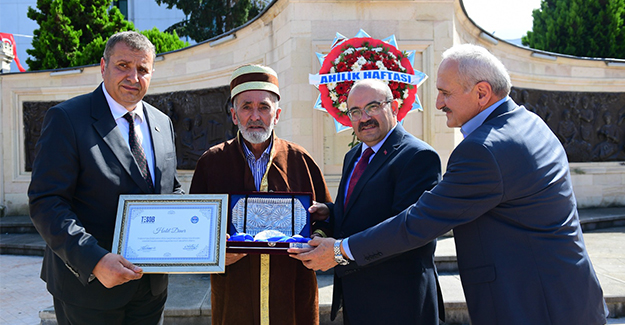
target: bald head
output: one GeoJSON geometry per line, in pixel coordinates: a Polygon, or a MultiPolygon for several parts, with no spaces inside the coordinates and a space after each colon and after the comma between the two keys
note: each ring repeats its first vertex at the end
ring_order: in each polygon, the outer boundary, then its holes
{"type": "Polygon", "coordinates": [[[373,146],[385,138],[388,133],[394,128],[397,123],[397,119],[398,101],[394,100],[391,89],[384,81],[375,79],[364,79],[354,84],[349,93],[347,101],[350,118],[354,132],[357,138],[369,146],[373,146]]]}
{"type": "Polygon", "coordinates": [[[350,92],[348,96],[348,101],[349,103],[349,98],[352,94],[356,94],[359,92],[358,88],[365,89],[371,91],[375,91],[381,94],[388,100],[393,100],[392,92],[390,88],[384,81],[377,79],[365,79],[355,82],[351,88],[350,92]]]}

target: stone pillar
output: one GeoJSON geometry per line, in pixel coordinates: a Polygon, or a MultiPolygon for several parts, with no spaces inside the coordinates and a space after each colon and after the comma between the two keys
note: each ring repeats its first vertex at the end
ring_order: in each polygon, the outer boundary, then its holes
{"type": "Polygon", "coordinates": [[[1,42],[0,55],[0,73],[9,73],[11,69],[10,65],[14,58],[13,53],[13,45],[8,42],[1,42]]]}

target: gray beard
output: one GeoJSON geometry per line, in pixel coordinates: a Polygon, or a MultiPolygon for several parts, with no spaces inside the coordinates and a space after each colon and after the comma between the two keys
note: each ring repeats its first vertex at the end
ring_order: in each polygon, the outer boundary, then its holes
{"type": "Polygon", "coordinates": [[[268,140],[271,136],[274,126],[273,122],[269,124],[264,131],[250,131],[245,127],[239,125],[238,128],[242,135],[244,139],[253,144],[258,144],[263,143],[268,140]]]}

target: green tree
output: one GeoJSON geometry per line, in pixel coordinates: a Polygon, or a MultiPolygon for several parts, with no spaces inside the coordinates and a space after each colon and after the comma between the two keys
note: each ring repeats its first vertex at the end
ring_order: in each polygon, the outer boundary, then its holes
{"type": "Polygon", "coordinates": [[[533,29],[522,37],[522,44],[536,49],[559,53],[586,57],[625,58],[625,0],[542,0],[540,9],[533,10],[533,29]]]}
{"type": "MultiPolygon", "coordinates": [[[[181,40],[178,36],[175,31],[171,34],[159,31],[155,26],[152,30],[141,31],[140,33],[146,36],[155,46],[156,53],[162,53],[171,51],[186,47],[190,45],[189,43],[181,40]]],[[[99,63],[104,51],[106,44],[108,38],[104,40],[100,35],[84,47],[74,58],[71,63],[71,66],[78,66],[99,63]]]]}
{"type": "Polygon", "coordinates": [[[258,15],[267,2],[263,0],[155,0],[159,5],[166,4],[168,9],[175,7],[183,11],[187,18],[184,20],[169,27],[166,31],[175,31],[181,36],[187,36],[198,42],[217,36],[244,24],[250,19],[258,15]]]}
{"type": "MultiPolygon", "coordinates": [[[[52,69],[99,63],[107,40],[111,36],[119,31],[135,30],[134,24],[126,20],[117,7],[111,6],[111,0],[37,0],[38,11],[29,6],[27,16],[38,23],[40,28],[35,30],[32,44],[33,48],[26,51],[34,58],[26,60],[30,70],[52,69]]],[[[155,45],[157,54],[188,46],[189,44],[180,40],[175,33],[171,34],[163,33],[155,29],[143,32],[155,45]]]]}
{"type": "Polygon", "coordinates": [[[26,51],[34,58],[26,60],[31,70],[52,69],[72,66],[72,62],[76,61],[79,54],[84,47],[98,37],[106,39],[117,31],[134,30],[133,24],[127,21],[116,7],[111,7],[107,12],[106,8],[110,8],[111,0],[37,0],[38,11],[29,6],[27,16],[38,23],[40,28],[35,30],[32,44],[33,48],[26,51]]]}

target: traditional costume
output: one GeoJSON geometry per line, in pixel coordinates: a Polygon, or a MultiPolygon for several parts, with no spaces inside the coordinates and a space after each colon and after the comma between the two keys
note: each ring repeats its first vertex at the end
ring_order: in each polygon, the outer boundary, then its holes
{"type": "MultiPolygon", "coordinates": [[[[258,190],[250,167],[245,157],[243,137],[240,132],[236,138],[217,145],[206,151],[198,161],[189,192],[195,194],[230,193],[258,191],[293,192],[307,192],[312,194],[312,199],[321,202],[330,202],[330,196],[321,171],[310,155],[301,146],[278,138],[272,134],[272,139],[269,163],[258,190]]],[[[301,262],[286,255],[271,255],[269,266],[269,320],[270,324],[319,324],[318,304],[318,290],[315,272],[306,268],[301,262]]],[[[212,324],[261,324],[260,278],[261,260],[259,254],[250,254],[233,264],[227,266],[224,274],[211,275],[212,324]]],[[[231,85],[233,99],[237,89],[242,91],[260,89],[277,93],[277,78],[258,80],[258,76],[265,77],[262,73],[238,74],[236,70],[231,85]],[[276,86],[274,90],[270,84],[275,82],[276,86]]]]}

